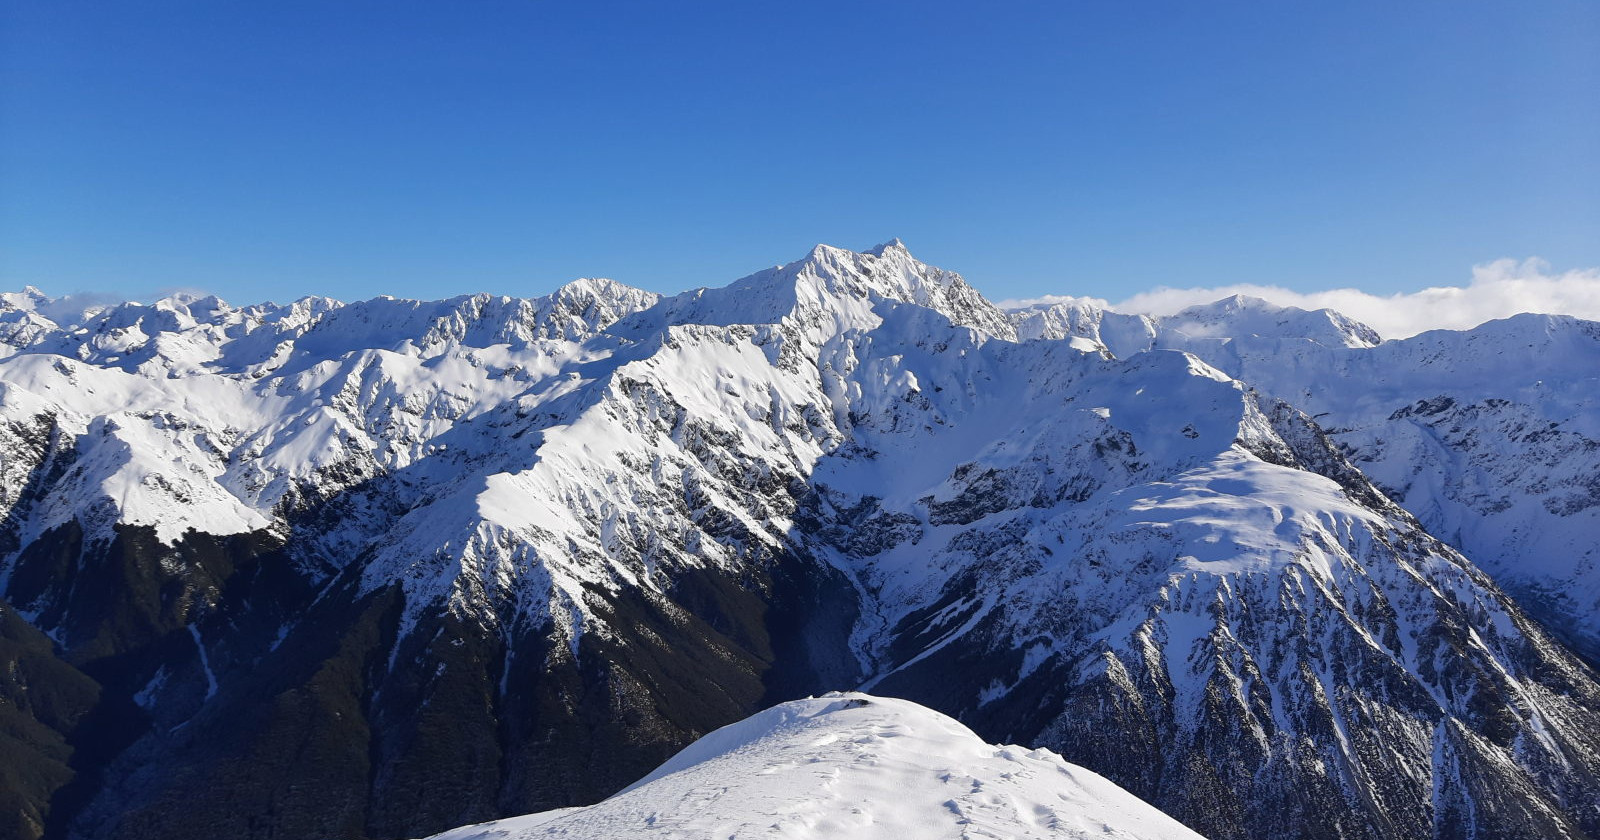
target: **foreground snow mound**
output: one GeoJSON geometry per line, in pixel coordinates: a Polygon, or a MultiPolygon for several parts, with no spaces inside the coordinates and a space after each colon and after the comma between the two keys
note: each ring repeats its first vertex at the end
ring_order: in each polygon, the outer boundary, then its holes
{"type": "Polygon", "coordinates": [[[435,836],[434,840],[518,840],[536,838],[731,837],[854,838],[1132,838],[1186,840],[1200,836],[1099,775],[1068,763],[1054,752],[986,744],[958,721],[911,702],[853,693],[836,693],[785,703],[704,736],[630,788],[594,806],[546,812],[461,828],[435,836]]]}

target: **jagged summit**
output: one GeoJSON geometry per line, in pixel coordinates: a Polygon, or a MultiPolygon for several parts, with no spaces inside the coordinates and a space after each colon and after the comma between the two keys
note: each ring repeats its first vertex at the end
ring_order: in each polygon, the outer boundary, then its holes
{"type": "Polygon", "coordinates": [[[1002,311],[967,284],[960,275],[917,261],[902,245],[859,252],[818,244],[805,258],[744,277],[724,287],[696,289],[664,300],[657,310],[643,313],[625,327],[636,333],[675,324],[756,325],[782,325],[814,344],[826,341],[827,337],[852,330],[872,329],[882,322],[881,304],[910,304],[937,312],[955,324],[971,327],[989,336],[1012,340],[1016,333],[1002,311]]]}
{"type": "Polygon", "coordinates": [[[31,309],[39,304],[51,300],[41,290],[32,285],[25,285],[19,292],[0,292],[0,306],[8,308],[24,308],[31,309]]]}
{"type": "Polygon", "coordinates": [[[643,291],[609,278],[579,278],[562,285],[551,296],[556,297],[570,297],[582,295],[598,295],[629,296],[643,291]]]}
{"type": "Polygon", "coordinates": [[[863,253],[881,257],[888,251],[893,250],[903,251],[909,253],[909,249],[900,238],[896,237],[888,241],[867,249],[863,253]]]}

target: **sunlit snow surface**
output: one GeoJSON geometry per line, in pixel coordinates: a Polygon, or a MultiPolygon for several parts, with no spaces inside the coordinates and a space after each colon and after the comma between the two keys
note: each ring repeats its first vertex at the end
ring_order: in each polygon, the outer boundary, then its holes
{"type": "MultiPolygon", "coordinates": [[[[35,291],[0,296],[0,549],[76,522],[90,545],[132,524],[171,544],[194,531],[281,537],[310,586],[400,590],[404,603],[387,662],[392,670],[419,620],[443,609],[507,643],[506,671],[579,659],[585,636],[625,645],[639,635],[616,605],[629,593],[675,615],[674,585],[703,570],[733,581],[781,564],[855,587],[859,608],[835,683],[921,697],[951,681],[940,706],[970,721],[1038,711],[1030,739],[1075,748],[1132,746],[1096,765],[1149,774],[1139,791],[1203,814],[1212,788],[1169,782],[1203,761],[1288,798],[1244,800],[1276,809],[1318,784],[1330,819],[1358,800],[1421,831],[1463,770],[1498,773],[1480,789],[1545,789],[1572,813],[1599,813],[1589,793],[1600,766],[1581,673],[1474,565],[1475,560],[1583,639],[1599,640],[1600,324],[1540,315],[1386,343],[1349,319],[1232,299],[1157,320],[1071,304],[1004,313],[959,279],[890,244],[862,254],[822,246],[798,262],[667,299],[604,281],[578,281],[542,299],[371,300],[231,308],[214,299],[175,298],[72,314],[35,291]],[[1133,707],[1162,715],[1158,738],[1137,744],[1133,707]],[[1053,707],[1032,702],[1042,685],[1076,693],[1053,707]],[[530,636],[551,641],[549,657],[525,657],[530,636]]],[[[194,632],[207,695],[228,692],[230,676],[194,632]]],[[[137,695],[148,709],[166,702],[160,674],[137,695]]],[[[15,605],[31,620],[51,605],[42,595],[15,605]]],[[[1517,790],[1485,809],[1540,801],[1517,790]]],[[[0,556],[0,588],[14,569],[15,550],[0,556]]]]}
{"type": "Polygon", "coordinates": [[[847,692],[785,703],[704,736],[635,785],[597,805],[540,813],[457,829],[435,836],[432,840],[533,840],[537,838],[856,838],[860,840],[936,840],[940,838],[1096,838],[1100,840],[1190,840],[1200,836],[1099,775],[1065,762],[1055,752],[986,744],[958,721],[908,701],[847,692]]]}
{"type": "Polygon", "coordinates": [[[1329,310],[1310,312],[1237,296],[1159,319],[1111,312],[1086,299],[1026,307],[1009,313],[1021,339],[1071,339],[1105,347],[1122,359],[1154,349],[1179,349],[1316,417],[1367,475],[1420,520],[1429,532],[1461,550],[1544,618],[1568,631],[1592,655],[1600,656],[1600,487],[1600,324],[1568,316],[1524,314],[1463,330],[1437,330],[1382,344],[1371,330],[1329,310]]]}

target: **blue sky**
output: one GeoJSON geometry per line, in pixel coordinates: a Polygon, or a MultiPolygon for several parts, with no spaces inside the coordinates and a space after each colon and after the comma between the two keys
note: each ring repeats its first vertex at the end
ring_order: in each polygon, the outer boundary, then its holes
{"type": "Polygon", "coordinates": [[[1118,299],[1152,287],[1260,283],[1307,291],[1351,285],[1381,294],[1468,281],[1473,264],[1541,255],[1558,269],[1600,264],[1600,6],[1590,2],[1229,3],[1225,2],[876,3],[256,2],[23,2],[0,4],[0,286],[145,295],[171,287],[206,289],[238,303],[312,295],[437,297],[479,291],[531,296],[578,276],[608,276],[660,292],[723,283],[826,242],[860,249],[899,235],[921,259],[961,271],[992,299],[1075,293],[1118,299]]]}

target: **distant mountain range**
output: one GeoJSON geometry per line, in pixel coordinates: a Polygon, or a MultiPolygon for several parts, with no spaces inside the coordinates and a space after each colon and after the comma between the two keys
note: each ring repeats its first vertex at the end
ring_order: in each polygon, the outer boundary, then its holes
{"type": "Polygon", "coordinates": [[[579,280],[546,297],[300,302],[235,308],[211,297],[78,309],[29,290],[0,297],[0,835],[28,838],[397,838],[597,801],[637,781],[700,736],[785,701],[845,688],[908,699],[958,719],[985,740],[1051,749],[1212,838],[1600,837],[1600,522],[1600,323],[1540,314],[1390,342],[1342,315],[1233,298],[1163,318],[1118,314],[1081,302],[1002,311],[954,274],[916,261],[898,240],[862,253],[820,246],[799,262],[668,298],[602,280],[579,280]]]}

